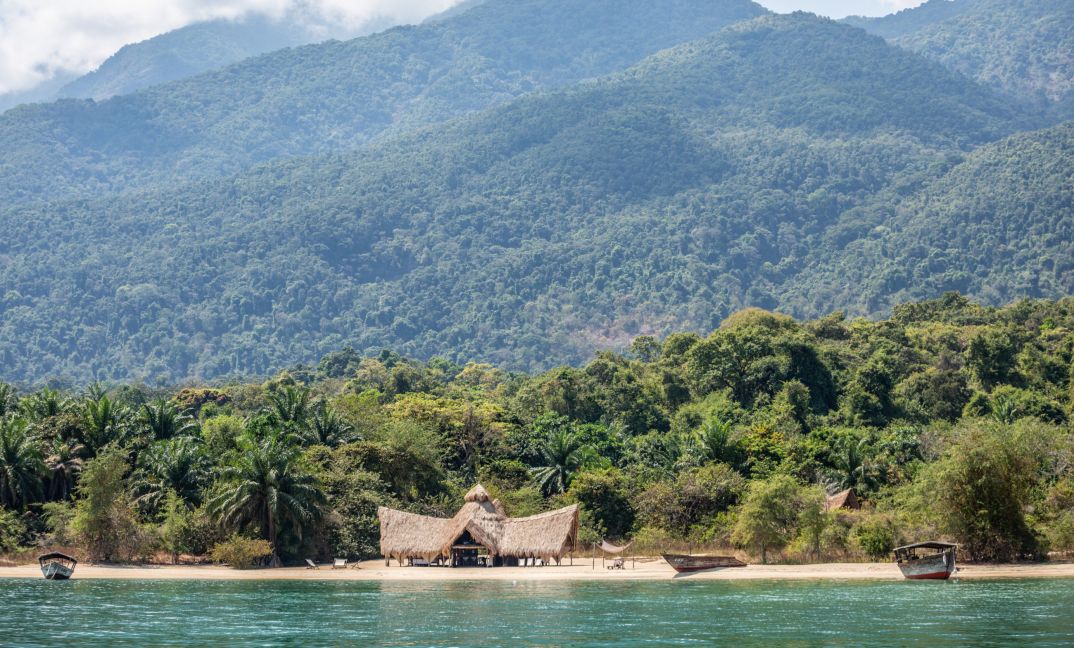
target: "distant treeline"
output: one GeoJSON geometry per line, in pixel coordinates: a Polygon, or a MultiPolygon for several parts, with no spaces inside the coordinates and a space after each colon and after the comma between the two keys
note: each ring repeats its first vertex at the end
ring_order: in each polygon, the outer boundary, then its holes
{"type": "Polygon", "coordinates": [[[805,323],[757,308],[734,313],[707,337],[678,332],[663,339],[639,336],[625,353],[602,352],[581,368],[563,367],[535,375],[507,372],[487,364],[413,361],[389,351],[367,358],[349,348],[328,354],[314,367],[295,367],[263,383],[159,389],[142,385],[92,385],[80,391],[41,390],[25,393],[0,385],[0,553],[38,544],[73,546],[95,560],[136,560],[156,555],[207,554],[244,565],[263,553],[288,562],[310,556],[372,557],[378,553],[377,505],[450,516],[472,483],[483,482],[513,515],[526,515],[577,501],[582,507],[583,543],[632,537],[649,550],[676,545],[738,547],[761,559],[813,560],[885,556],[899,542],[938,537],[955,539],[973,559],[1037,558],[1074,548],[1074,442],[1070,423],[1074,402],[1074,300],[1020,302],[1004,308],[986,308],[950,293],[939,300],[904,304],[887,320],[846,319],[841,313],[805,323]],[[867,503],[862,511],[825,511],[825,496],[850,487],[867,503]]]}

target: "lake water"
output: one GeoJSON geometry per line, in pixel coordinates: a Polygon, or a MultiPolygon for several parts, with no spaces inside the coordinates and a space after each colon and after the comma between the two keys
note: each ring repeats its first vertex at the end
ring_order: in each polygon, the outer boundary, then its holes
{"type": "Polygon", "coordinates": [[[1070,646],[1074,644],[1074,580],[971,581],[935,583],[692,582],[684,579],[665,582],[430,582],[426,583],[76,580],[65,583],[36,580],[0,580],[0,644],[7,646],[310,646],[319,645],[487,647],[502,646],[868,646],[1070,646]]]}

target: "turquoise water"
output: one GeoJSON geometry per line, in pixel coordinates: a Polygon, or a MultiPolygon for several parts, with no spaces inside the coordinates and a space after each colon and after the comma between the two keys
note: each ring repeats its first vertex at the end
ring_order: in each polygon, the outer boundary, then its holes
{"type": "Polygon", "coordinates": [[[565,583],[457,582],[395,583],[345,582],[233,582],[0,580],[0,645],[30,646],[314,646],[319,645],[488,647],[493,646],[905,646],[1074,646],[1074,580],[919,583],[856,583],[694,582],[679,580],[664,582],[565,583]]]}

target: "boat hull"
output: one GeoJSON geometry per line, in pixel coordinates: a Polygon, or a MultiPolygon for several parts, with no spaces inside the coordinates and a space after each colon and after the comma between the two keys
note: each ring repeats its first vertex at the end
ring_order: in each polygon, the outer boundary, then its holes
{"type": "Polygon", "coordinates": [[[50,580],[69,580],[73,574],[73,569],[67,567],[56,563],[51,563],[40,566],[45,579],[50,580]]]}
{"type": "Polygon", "coordinates": [[[683,573],[697,572],[712,569],[736,567],[746,567],[745,563],[733,557],[725,556],[698,556],[675,554],[662,554],[665,560],[676,572],[683,573]]]}
{"type": "Polygon", "coordinates": [[[913,560],[905,560],[899,563],[900,570],[906,579],[915,580],[947,580],[955,570],[955,558],[953,549],[941,553],[913,560]]]}

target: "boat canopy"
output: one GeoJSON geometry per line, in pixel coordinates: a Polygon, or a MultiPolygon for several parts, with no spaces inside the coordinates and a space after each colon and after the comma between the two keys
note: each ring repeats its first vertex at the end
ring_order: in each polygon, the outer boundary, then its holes
{"type": "Polygon", "coordinates": [[[39,564],[43,564],[54,561],[66,562],[73,566],[77,564],[77,559],[71,556],[58,552],[51,552],[38,557],[39,564]]]}
{"type": "Polygon", "coordinates": [[[937,541],[927,541],[925,542],[916,543],[896,548],[896,552],[921,548],[924,549],[930,549],[943,550],[957,547],[957,544],[937,541]]]}

